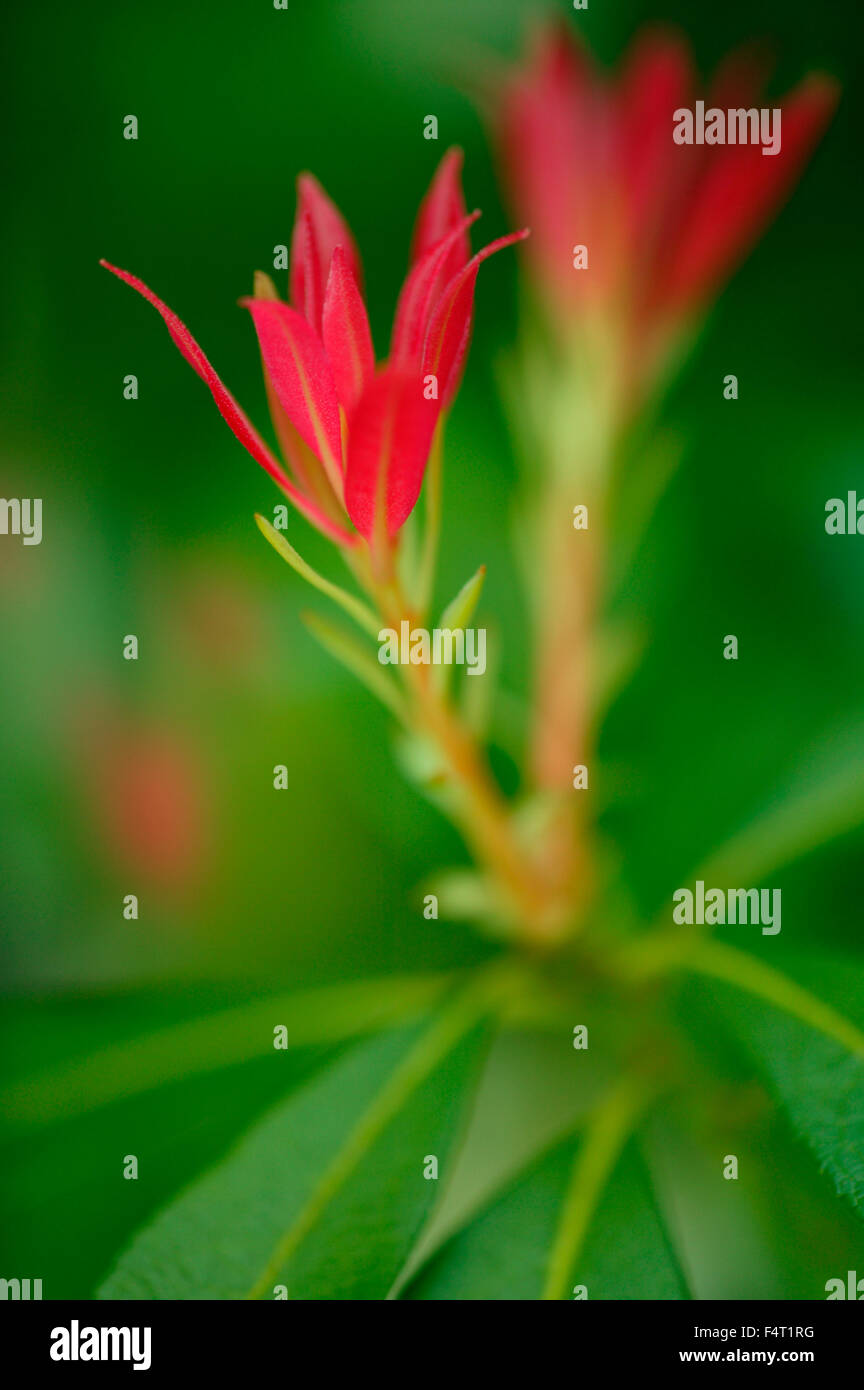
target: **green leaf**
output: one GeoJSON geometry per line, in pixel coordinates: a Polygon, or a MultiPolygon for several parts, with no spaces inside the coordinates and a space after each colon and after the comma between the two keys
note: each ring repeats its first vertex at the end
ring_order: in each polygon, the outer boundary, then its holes
{"type": "Polygon", "coordinates": [[[21,1132],[82,1114],[113,1101],[144,1092],[181,1077],[186,1078],[273,1053],[273,1026],[285,1025],[289,1048],[340,1042],[418,1016],[440,997],[451,981],[447,976],[396,976],[376,980],[347,982],[269,998],[192,1019],[114,1044],[10,1082],[0,1090],[0,1109],[10,1132],[21,1132]]]}
{"type": "Polygon", "coordinates": [[[787,785],[778,788],[765,810],[750,821],[732,840],[716,850],[694,875],[706,882],[759,883],[778,870],[864,824],[864,727],[838,731],[797,759],[794,776],[787,785]]]}
{"type": "MultiPolygon", "coordinates": [[[[547,1294],[550,1266],[560,1245],[561,1230],[581,1152],[571,1139],[553,1149],[434,1257],[404,1295],[417,1300],[538,1300],[547,1294]]],[[[689,1297],[686,1281],[675,1256],[643,1162],[632,1141],[624,1150],[607,1185],[583,1244],[565,1264],[562,1285],[556,1296],[570,1299],[574,1286],[585,1285],[589,1300],[682,1299],[689,1297]]]]}
{"type": "MultiPolygon", "coordinates": [[[[781,1100],[795,1128],[812,1148],[823,1170],[829,1174],[838,1193],[849,1197],[859,1213],[864,1217],[864,1035],[841,1014],[790,979],[747,957],[744,964],[733,961],[728,949],[713,945],[698,968],[712,976],[711,1005],[751,1056],[770,1087],[781,1100]]],[[[864,999],[864,972],[852,962],[845,970],[841,990],[853,987],[858,1000],[864,999]]]]}
{"type": "Polygon", "coordinates": [[[463,629],[468,625],[479,601],[486,575],[486,566],[482,564],[461,588],[446,607],[439,620],[438,627],[452,630],[463,629]]]}
{"type": "MultiPolygon", "coordinates": [[[[438,630],[450,632],[464,632],[469,623],[478,603],[485,579],[486,566],[482,565],[465,583],[446,607],[437,624],[438,630]]],[[[432,677],[435,686],[443,695],[451,688],[453,674],[452,665],[441,664],[433,668],[432,677]]],[[[485,671],[483,677],[464,683],[469,687],[477,684],[486,686],[485,671]]]]}
{"type": "Polygon", "coordinates": [[[301,615],[304,624],[327,652],[344,666],[404,724],[407,723],[403,700],[397,687],[374,656],[348,631],[316,613],[306,612],[301,615]]]}
{"type": "Polygon", "coordinates": [[[572,1049],[561,1049],[561,1038],[572,1033],[572,1004],[566,1007],[566,1016],[550,1021],[548,997],[543,1002],[543,1027],[552,1027],[551,1033],[537,1031],[534,1019],[523,1017],[535,1010],[525,984],[509,1005],[508,1015],[516,1010],[521,1017],[501,1029],[493,1042],[471,1108],[470,1120],[449,1182],[401,1277],[395,1294],[397,1298],[431,1257],[564,1137],[572,1136],[608,1089],[611,1075],[610,1062],[597,1051],[582,1054],[579,1066],[574,1070],[572,1049]]]}
{"type": "Polygon", "coordinates": [[[381,1299],[387,1295],[434,1200],[437,1184],[423,1177],[427,1156],[436,1155],[442,1177],[446,1172],[465,1094],[485,1049],[487,1033],[484,1017],[490,1006],[489,987],[473,988],[455,1000],[427,1029],[401,1030],[359,1046],[268,1115],[224,1162],[181,1196],[140,1234],[101,1289],[99,1297],[129,1299],[271,1299],[277,1285],[287,1285],[289,1296],[306,1299],[381,1299]]]}
{"type": "Polygon", "coordinates": [[[278,554],[309,584],[335,601],[368,633],[376,639],[381,626],[377,617],[365,603],[321,575],[305,561],[283,535],[278,531],[262,515],[255,513],[255,521],[261,533],[278,554]]]}

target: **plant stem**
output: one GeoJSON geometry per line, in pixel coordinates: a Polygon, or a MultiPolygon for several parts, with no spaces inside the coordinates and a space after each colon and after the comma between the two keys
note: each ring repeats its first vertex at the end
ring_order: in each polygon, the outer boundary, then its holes
{"type": "Polygon", "coordinates": [[[543,500],[537,549],[540,575],[538,588],[534,719],[531,756],[534,779],[539,788],[571,792],[572,765],[588,760],[590,665],[601,572],[599,503],[584,496],[579,499],[587,505],[591,524],[588,531],[574,532],[572,520],[574,487],[570,484],[550,486],[543,500]]]}
{"type": "MultiPolygon", "coordinates": [[[[526,939],[535,943],[558,936],[562,924],[549,909],[547,884],[515,834],[510,811],[474,741],[445,699],[441,699],[432,682],[415,676],[412,685],[421,725],[442,754],[453,780],[460,789],[463,812],[460,817],[460,829],[478,860],[486,866],[511,903],[526,939]]],[[[419,668],[408,668],[413,674],[419,668]]]]}
{"type": "MultiPolygon", "coordinates": [[[[542,866],[537,864],[518,835],[509,804],[501,792],[474,737],[453,706],[448,694],[432,679],[428,666],[410,664],[400,667],[416,728],[436,747],[457,797],[452,815],[477,862],[487,871],[504,906],[513,935],[527,945],[546,946],[559,941],[570,923],[569,905],[560,901],[542,866]]],[[[371,584],[371,589],[385,625],[398,629],[402,621],[415,622],[418,615],[411,608],[394,574],[387,585],[371,584]]]]}
{"type": "Polygon", "coordinates": [[[529,497],[536,502],[532,537],[535,644],[534,705],[530,755],[531,770],[536,787],[547,796],[552,810],[544,846],[544,872],[581,912],[590,893],[587,798],[573,783],[574,767],[586,767],[590,779],[593,750],[593,701],[596,685],[594,666],[598,618],[605,580],[605,536],[609,492],[620,411],[615,355],[609,344],[601,343],[593,353],[577,349],[545,374],[533,427],[540,466],[531,470],[529,497]],[[574,508],[586,509],[577,518],[574,508]]]}

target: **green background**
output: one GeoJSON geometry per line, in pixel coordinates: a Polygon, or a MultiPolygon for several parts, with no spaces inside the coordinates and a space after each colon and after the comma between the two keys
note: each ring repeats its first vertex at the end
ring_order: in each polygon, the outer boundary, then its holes
{"type": "MultiPolygon", "coordinates": [[[[266,409],[252,324],[236,302],[291,234],[296,173],[312,169],[350,220],[362,252],[377,354],[383,357],[417,203],[444,148],[463,145],[467,204],[482,207],[485,240],[508,229],[482,125],[462,87],[478,53],[516,54],[532,7],[509,0],[322,0],[288,5],[44,4],[8,14],[6,87],[14,136],[5,178],[2,494],[44,498],[43,545],[0,539],[0,909],[6,1003],[2,1068],[20,1075],[166,1021],[294,985],[467,962],[489,949],[463,925],[422,919],[419,887],[429,870],[464,860],[457,838],[394,769],[388,719],[315,647],[298,614],[319,604],[262,542],[251,517],[277,503],[276,489],[234,440],[152,310],[97,266],[101,255],[141,276],[181,315],[235,395],[266,433],[266,409]],[[165,738],[187,770],[199,849],[178,881],[166,883],[117,839],[92,783],[92,737],[119,720],[129,735],[165,738]],[[140,637],[138,663],[120,659],[124,634],[140,637]],[[140,895],[140,920],[123,921],[122,896],[140,895]],[[290,791],[273,791],[275,763],[287,764],[290,791]],[[426,114],[439,116],[439,143],[422,139],[426,114]],[[123,399],[125,374],[138,375],[140,399],[123,399]],[[127,113],[139,118],[138,141],[122,138],[127,113]]],[[[689,34],[703,74],[740,41],[764,36],[778,56],[774,96],[816,66],[838,75],[845,93],[833,125],[790,202],[725,293],[663,411],[663,424],[683,445],[682,461],[617,602],[649,632],[645,664],[612,711],[601,746],[612,792],[604,820],[640,906],[652,913],[710,846],[734,832],[787,781],[807,780],[812,746],[861,757],[864,540],[825,536],[824,501],[863,486],[860,393],[861,82],[858,6],[760,3],[718,6],[594,3],[577,21],[604,62],[614,63],[641,22],[668,18],[689,34]],[[719,660],[724,633],[739,635],[740,661],[719,660]],[[739,402],[722,400],[725,373],[739,375],[739,402]]],[[[7,1149],[5,1274],[45,1278],[47,1297],[88,1293],[125,1235],[285,1085],[271,1058],[186,1084],[180,1057],[176,1085],[7,1149]],[[155,1153],[147,1184],[124,1183],[118,1199],[104,1199],[118,1147],[155,1153]]],[[[489,566],[484,615],[504,636],[504,687],[524,693],[528,670],[524,603],[509,541],[518,471],[496,391],[496,366],[516,332],[516,258],[509,252],[487,266],[479,280],[474,348],[448,433],[441,602],[483,561],[489,566]]],[[[860,951],[861,836],[851,836],[775,879],[784,894],[783,946],[860,951]]],[[[297,519],[288,534],[304,555],[338,578],[336,556],[297,519]]],[[[118,761],[114,787],[130,785],[118,761]]]]}

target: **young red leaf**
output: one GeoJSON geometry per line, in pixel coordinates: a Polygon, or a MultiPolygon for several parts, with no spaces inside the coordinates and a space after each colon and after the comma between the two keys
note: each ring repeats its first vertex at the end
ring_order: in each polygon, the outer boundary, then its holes
{"type": "Polygon", "coordinates": [[[358,285],[362,287],[362,269],[355,243],[347,223],[315,178],[307,173],[298,178],[298,205],[292,241],[290,276],[291,299],[295,308],[301,312],[316,331],[320,333],[324,288],[327,283],[333,252],[338,245],[342,247],[349,267],[358,285]]]}
{"type": "Polygon", "coordinates": [[[281,302],[247,298],[241,301],[252,314],[267,372],[285,412],[301,436],[324,465],[337,496],[341,496],[341,427],[336,389],[331,368],[317,335],[300,313],[281,302]]]}
{"type": "Polygon", "coordinates": [[[565,19],[536,28],[526,66],[507,77],[498,93],[496,122],[499,148],[516,217],[531,224],[532,240],[527,252],[551,296],[569,306],[584,293],[584,279],[572,275],[573,242],[589,242],[588,223],[593,220],[592,207],[598,184],[597,129],[597,83],[585,49],[572,43],[565,19]]]}
{"type": "Polygon", "coordinates": [[[322,265],[315,239],[312,221],[307,210],[298,210],[292,235],[290,278],[290,298],[294,307],[316,331],[320,333],[324,281],[327,271],[322,265]]]}
{"type": "Polygon", "coordinates": [[[366,308],[343,248],[338,246],[333,253],[323,310],[322,329],[324,346],[332,367],[339,401],[346,413],[350,413],[374,373],[374,353],[366,308]]]}
{"type": "Polygon", "coordinates": [[[651,30],[634,40],[620,83],[618,104],[619,154],[629,222],[628,231],[632,246],[653,249],[657,237],[661,232],[673,188],[682,165],[681,148],[674,146],[669,137],[670,112],[689,104],[694,81],[694,75],[689,49],[683,39],[673,32],[651,30]]]}
{"type": "Polygon", "coordinates": [[[455,245],[467,235],[467,230],[481,215],[476,210],[458,224],[413,265],[403,285],[397,305],[391,343],[391,361],[403,364],[417,362],[428,328],[430,315],[443,289],[458,271],[447,274],[455,245]]]}
{"type": "Polygon", "coordinates": [[[523,239],[529,235],[528,230],[522,230],[497,239],[474,255],[471,260],[449,283],[437,304],[427,332],[423,355],[423,376],[434,374],[438,380],[438,392],[443,410],[449,405],[457,389],[471,334],[474,288],[481,263],[495,252],[523,239]]]}
{"type": "Polygon", "coordinates": [[[656,294],[668,306],[685,308],[698,305],[728,275],[756,239],[791,188],[833,113],[839,93],[835,82],[818,75],[807,79],[782,103],[782,144],[776,155],[764,156],[760,145],[728,145],[709,152],[712,157],[694,198],[656,294]]]}
{"type": "MultiPolygon", "coordinates": [[[[412,265],[438,244],[445,235],[464,222],[466,211],[461,182],[463,155],[460,149],[454,147],[444,154],[420,207],[413,235],[410,256],[412,265]]],[[[467,232],[463,231],[453,244],[445,271],[447,280],[465,265],[470,256],[470,245],[467,232]]]]}
{"type": "Polygon", "coordinates": [[[439,412],[439,401],[425,399],[422,379],[419,372],[388,366],[377,375],[361,397],[351,418],[345,486],[345,503],[349,516],[360,533],[370,542],[379,542],[396,534],[411,512],[418,498],[439,412]]]}

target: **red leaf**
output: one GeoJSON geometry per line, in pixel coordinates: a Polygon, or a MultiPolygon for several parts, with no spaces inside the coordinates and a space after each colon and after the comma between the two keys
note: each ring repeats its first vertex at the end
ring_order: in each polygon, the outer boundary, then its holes
{"type": "Polygon", "coordinates": [[[693,83],[693,71],[689,48],[679,35],[661,30],[650,30],[636,39],[630,51],[621,82],[618,104],[620,128],[620,159],[624,179],[631,256],[644,258],[651,253],[658,237],[665,232],[665,220],[677,175],[684,161],[679,159],[680,149],[671,142],[670,133],[673,111],[689,104],[693,83]]]}
{"type": "Polygon", "coordinates": [[[763,155],[761,145],[728,145],[707,150],[706,167],[666,267],[666,273],[657,286],[657,298],[668,308],[694,308],[731,272],[757,238],[791,188],[834,111],[838,89],[830,79],[816,76],[806,79],[781,105],[781,150],[775,155],[763,155]]]}
{"type": "Polygon", "coordinates": [[[337,496],[341,496],[341,427],[336,389],[331,368],[317,335],[300,313],[283,303],[269,300],[244,298],[241,302],[252,314],[267,372],[283,408],[300,435],[324,465],[337,496]]]}
{"type": "MultiPolygon", "coordinates": [[[[444,155],[420,206],[413,235],[410,256],[412,265],[419,260],[457,226],[464,223],[466,211],[461,184],[463,157],[461,149],[454,147],[444,155]]],[[[470,242],[465,232],[454,242],[446,273],[448,279],[465,265],[470,256],[470,242]]]]}
{"type": "Polygon", "coordinates": [[[452,262],[452,251],[459,242],[466,239],[467,228],[481,215],[477,211],[466,217],[413,265],[402,287],[396,310],[391,345],[391,361],[403,364],[417,362],[428,329],[430,314],[444,287],[462,267],[463,262],[448,274],[448,268],[452,262]]]}
{"type": "Polygon", "coordinates": [[[346,413],[350,413],[374,373],[374,353],[366,308],[343,248],[337,247],[333,254],[324,305],[322,323],[323,342],[333,370],[338,398],[346,413]]]}
{"type": "Polygon", "coordinates": [[[608,175],[601,164],[597,132],[605,120],[596,72],[581,44],[574,44],[566,20],[542,25],[536,30],[527,63],[503,82],[498,98],[497,140],[503,169],[518,221],[531,224],[532,239],[527,253],[547,291],[559,304],[581,299],[588,288],[588,277],[572,274],[573,244],[598,245],[594,234],[599,185],[608,175]]]}
{"type": "Polygon", "coordinates": [[[290,280],[290,298],[293,305],[313,328],[320,333],[323,296],[323,277],[326,273],[321,264],[321,259],[316,245],[312,221],[308,211],[300,209],[297,214],[292,235],[290,280]]]}
{"type": "Polygon", "coordinates": [[[418,372],[389,366],[380,371],[361,397],[351,418],[345,486],[346,509],[359,532],[370,542],[380,543],[396,534],[410,514],[418,499],[439,411],[439,401],[424,399],[422,378],[418,372]]]}
{"type": "Polygon", "coordinates": [[[528,230],[522,230],[497,239],[478,252],[469,262],[449,283],[436,306],[431,320],[424,347],[422,372],[424,377],[429,374],[437,375],[441,408],[446,410],[455,394],[466,355],[471,334],[474,288],[481,263],[497,251],[529,236],[528,230]]]}
{"type": "Polygon", "coordinates": [[[298,204],[291,249],[290,288],[292,305],[303,315],[316,331],[320,334],[324,288],[327,283],[333,252],[338,245],[344,249],[347,263],[358,285],[362,286],[362,269],[355,243],[347,223],[315,178],[308,173],[298,177],[298,204]]]}

